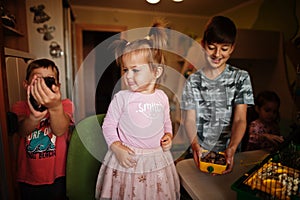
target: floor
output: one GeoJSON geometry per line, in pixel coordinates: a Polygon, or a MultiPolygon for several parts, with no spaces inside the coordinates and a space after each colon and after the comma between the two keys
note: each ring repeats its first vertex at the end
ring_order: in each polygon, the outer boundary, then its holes
{"type": "Polygon", "coordinates": [[[181,187],[180,191],[181,195],[180,200],[192,200],[192,199],[183,187],[181,187]]]}

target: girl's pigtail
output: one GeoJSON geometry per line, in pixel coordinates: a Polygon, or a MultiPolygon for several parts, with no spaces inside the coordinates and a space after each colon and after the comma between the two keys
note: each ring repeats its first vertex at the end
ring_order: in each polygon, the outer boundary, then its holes
{"type": "Polygon", "coordinates": [[[125,48],[128,43],[129,42],[123,39],[121,40],[115,40],[111,45],[110,43],[109,49],[112,49],[115,53],[115,58],[118,65],[121,66],[121,56],[123,55],[124,51],[125,48]]]}
{"type": "Polygon", "coordinates": [[[149,39],[153,41],[153,48],[156,49],[164,49],[167,45],[167,36],[166,29],[165,29],[167,25],[166,21],[162,19],[156,19],[153,24],[151,28],[147,37],[149,39]]]}

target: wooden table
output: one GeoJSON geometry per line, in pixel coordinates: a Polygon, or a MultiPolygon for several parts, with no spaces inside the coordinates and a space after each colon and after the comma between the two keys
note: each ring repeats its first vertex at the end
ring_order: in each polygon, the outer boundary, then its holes
{"type": "Polygon", "coordinates": [[[222,175],[213,176],[207,173],[201,172],[196,166],[193,159],[189,159],[183,160],[177,163],[176,167],[181,180],[181,184],[189,194],[194,200],[233,200],[237,198],[236,191],[231,190],[231,186],[234,182],[258,163],[264,159],[268,154],[266,151],[260,150],[250,151],[238,153],[235,156],[235,163],[232,172],[228,174],[222,175]]]}

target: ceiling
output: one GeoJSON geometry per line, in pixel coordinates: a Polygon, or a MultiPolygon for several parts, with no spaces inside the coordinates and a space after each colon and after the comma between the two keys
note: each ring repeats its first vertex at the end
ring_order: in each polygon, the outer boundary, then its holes
{"type": "Polygon", "coordinates": [[[159,3],[152,5],[148,3],[144,0],[69,0],[70,6],[87,6],[107,8],[124,9],[144,11],[153,12],[174,14],[193,15],[206,17],[210,17],[214,15],[221,14],[227,11],[245,6],[249,3],[253,2],[253,0],[184,0],[183,2],[177,3],[170,0],[161,0],[159,3]]]}

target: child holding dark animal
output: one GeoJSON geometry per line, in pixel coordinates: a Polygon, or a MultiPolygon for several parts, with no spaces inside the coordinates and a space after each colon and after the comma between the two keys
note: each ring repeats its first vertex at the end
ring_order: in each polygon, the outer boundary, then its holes
{"type": "Polygon", "coordinates": [[[23,82],[24,89],[27,91],[27,100],[18,102],[13,105],[12,111],[18,115],[18,133],[20,137],[18,156],[17,182],[19,182],[20,190],[20,195],[22,200],[52,199],[59,200],[66,199],[66,193],[65,176],[68,134],[69,126],[73,124],[73,103],[68,99],[61,100],[61,96],[59,78],[59,71],[55,63],[47,59],[39,59],[31,62],[28,66],[26,74],[26,78],[23,82]]]}

